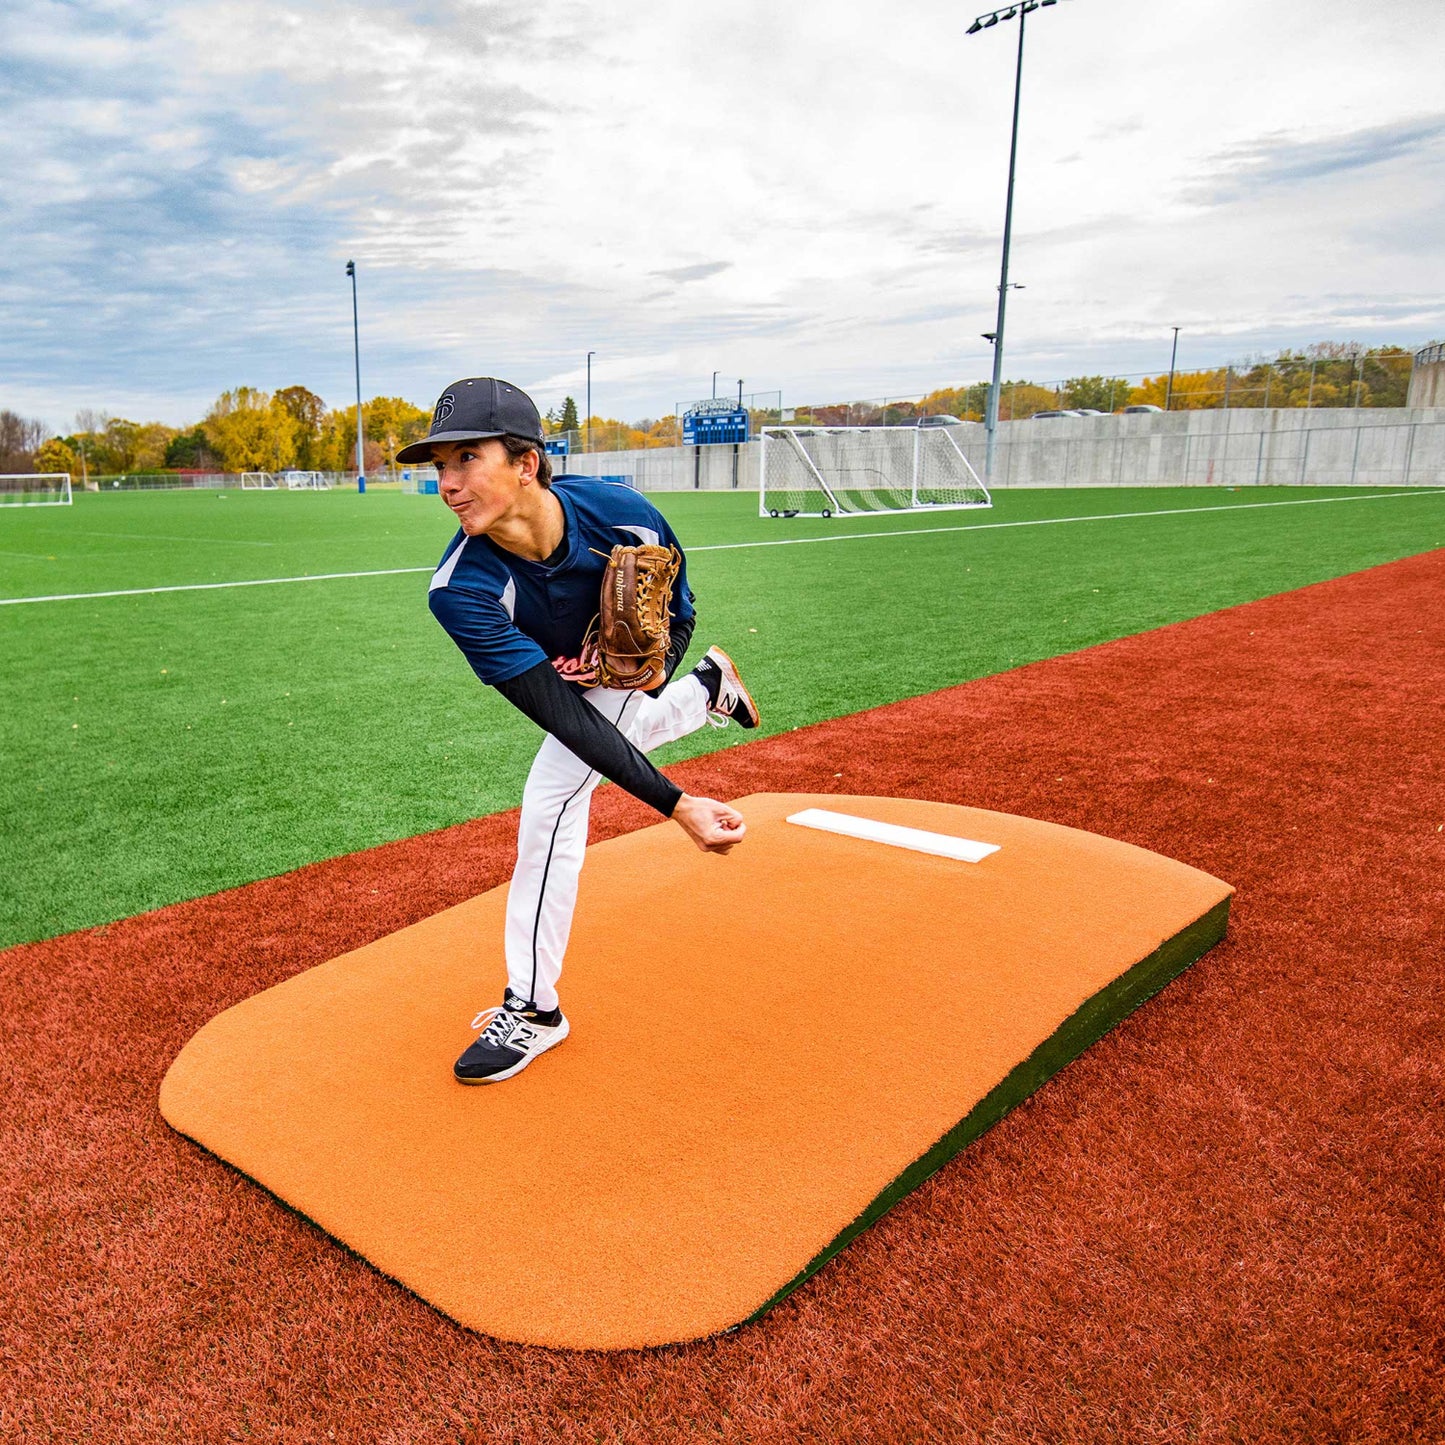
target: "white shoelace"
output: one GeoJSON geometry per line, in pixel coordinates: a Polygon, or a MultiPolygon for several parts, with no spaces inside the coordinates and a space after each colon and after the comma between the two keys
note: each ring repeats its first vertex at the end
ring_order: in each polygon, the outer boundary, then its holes
{"type": "Polygon", "coordinates": [[[500,1047],[505,1044],[519,1021],[515,1014],[502,1005],[479,1011],[472,1021],[471,1028],[485,1030],[478,1042],[500,1047]]]}

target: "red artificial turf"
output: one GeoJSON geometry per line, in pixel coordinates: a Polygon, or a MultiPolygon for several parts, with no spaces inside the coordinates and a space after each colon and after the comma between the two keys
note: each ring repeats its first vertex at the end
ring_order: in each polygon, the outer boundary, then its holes
{"type": "MultiPolygon", "coordinates": [[[[1445,949],[1445,552],[1437,552],[672,768],[682,786],[724,797],[771,789],[928,797],[1043,818],[1127,840],[1229,879],[1239,887],[1227,940],[907,1199],[756,1326],[686,1347],[603,1355],[504,1345],[458,1328],[162,1124],[154,1103],[161,1076],[186,1039],[219,1010],[281,979],[505,880],[516,816],[493,817],[80,934],[0,952],[5,1068],[0,1179],[5,1309],[0,1324],[0,1438],[24,1440],[546,1441],[1438,1441],[1445,1438],[1445,1275],[1441,1247],[1442,966],[1445,949]]],[[[647,810],[609,788],[596,798],[594,838],[640,826],[647,810]]],[[[859,1026],[908,1030],[915,1011],[883,998],[859,1026]]],[[[498,1289],[526,1288],[526,1240],[496,1266],[498,1289]]]]}

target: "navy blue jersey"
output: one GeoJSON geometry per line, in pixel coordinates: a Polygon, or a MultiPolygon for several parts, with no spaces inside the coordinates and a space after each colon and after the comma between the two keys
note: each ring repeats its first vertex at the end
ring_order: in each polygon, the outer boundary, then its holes
{"type": "MultiPolygon", "coordinates": [[[[563,559],[552,566],[530,561],[505,550],[483,535],[470,537],[460,530],[449,544],[429,586],[429,607],[483,682],[491,686],[517,677],[544,661],[578,658],[588,627],[597,614],[605,562],[615,544],[679,544],[662,513],[631,487],[580,476],[555,476],[551,490],[563,507],[566,526],[563,559]]],[[[672,618],[692,618],[693,604],[684,565],[673,587],[672,618]]]]}

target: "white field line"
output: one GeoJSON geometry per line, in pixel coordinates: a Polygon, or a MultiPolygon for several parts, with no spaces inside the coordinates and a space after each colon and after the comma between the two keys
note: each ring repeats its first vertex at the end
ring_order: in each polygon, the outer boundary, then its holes
{"type": "MultiPolygon", "coordinates": [[[[816,537],[788,538],[695,546],[687,549],[688,555],[723,550],[734,550],[938,534],[1212,513],[1230,513],[1248,510],[1445,495],[1445,489],[1413,489],[1408,492],[1339,497],[1297,499],[1277,502],[1228,504],[1220,506],[1147,510],[1131,512],[920,528],[904,528],[816,537]]],[[[8,598],[0,598],[0,606],[147,595],[414,574],[434,572],[434,566],[423,566],[209,583],[184,584],[70,594],[8,598]]]]}
{"type": "Polygon", "coordinates": [[[218,590],[320,581],[433,572],[436,568],[427,566],[260,579],[201,584],[186,584],[72,594],[0,599],[0,605],[85,600],[205,590],[218,590]]]}
{"type": "Polygon", "coordinates": [[[1123,519],[1241,511],[1256,509],[1377,500],[1414,496],[1445,495],[1445,489],[1413,489],[1402,493],[1322,498],[1309,498],[1267,503],[1244,503],[1207,507],[1148,510],[1122,513],[1108,513],[1075,517],[1048,518],[996,523],[965,524],[961,526],[887,530],[879,532],[855,533],[823,538],[794,538],[727,544],[713,544],[685,549],[687,553],[800,544],[898,536],[923,535],[946,532],[989,530],[1123,519]]]}
{"type": "Polygon", "coordinates": [[[270,548],[281,544],[273,540],[180,536],[165,534],[115,532],[100,530],[79,530],[72,532],[66,529],[65,536],[75,535],[104,538],[108,540],[129,543],[156,541],[211,545],[232,545],[270,548]]]}

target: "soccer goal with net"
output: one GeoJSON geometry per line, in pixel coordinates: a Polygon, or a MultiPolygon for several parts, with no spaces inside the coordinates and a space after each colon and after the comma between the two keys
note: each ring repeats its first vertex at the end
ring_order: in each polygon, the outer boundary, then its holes
{"type": "Polygon", "coordinates": [[[326,490],[330,487],[326,475],[319,471],[290,470],[283,473],[281,479],[289,490],[326,490]]]}
{"type": "Polygon", "coordinates": [[[253,489],[276,490],[279,485],[275,475],[265,472],[242,472],[241,477],[241,489],[253,489]]]}
{"type": "Polygon", "coordinates": [[[760,515],[772,517],[813,516],[986,507],[992,506],[989,492],[946,427],[767,427],[761,428],[760,515]]]}
{"type": "Polygon", "coordinates": [[[72,505],[71,477],[65,473],[30,474],[0,474],[0,505],[72,505]]]}
{"type": "Polygon", "coordinates": [[[401,473],[401,490],[403,494],[416,495],[438,495],[439,479],[435,467],[424,466],[405,469],[401,473]]]}

